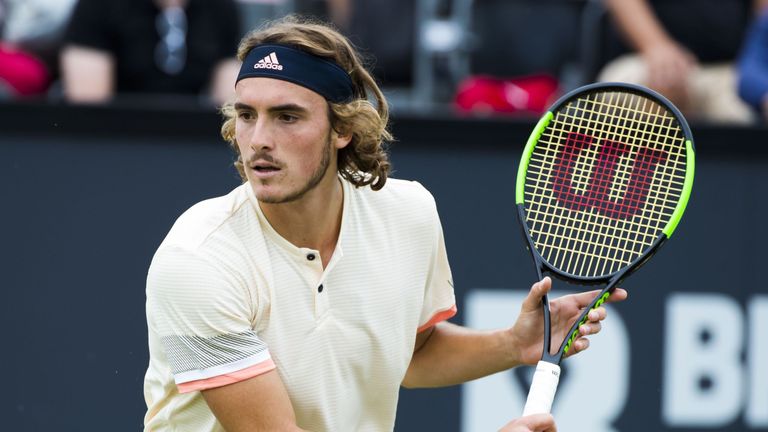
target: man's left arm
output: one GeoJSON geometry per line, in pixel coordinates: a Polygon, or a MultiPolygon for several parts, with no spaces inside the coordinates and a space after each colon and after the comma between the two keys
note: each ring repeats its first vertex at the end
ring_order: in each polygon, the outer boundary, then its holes
{"type": "MultiPolygon", "coordinates": [[[[543,340],[543,314],[541,310],[541,297],[551,290],[551,279],[545,278],[533,285],[521,308],[521,312],[515,324],[510,328],[495,330],[475,330],[445,322],[440,323],[419,333],[417,337],[413,355],[402,385],[409,388],[450,386],[479,378],[524,364],[534,364],[540,359],[543,340]]],[[[566,332],[582,311],[596,295],[594,291],[560,297],[549,302],[552,316],[552,341],[562,341],[566,332]]],[[[601,322],[606,316],[606,309],[601,307],[589,313],[587,322],[580,327],[580,336],[574,343],[575,353],[588,349],[589,342],[586,336],[598,333],[601,328],[601,322]]],[[[623,289],[616,289],[608,301],[621,301],[628,295],[623,289]]]]}

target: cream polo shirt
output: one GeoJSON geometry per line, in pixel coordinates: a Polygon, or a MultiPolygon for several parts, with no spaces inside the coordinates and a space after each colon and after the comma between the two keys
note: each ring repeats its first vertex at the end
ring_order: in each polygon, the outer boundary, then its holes
{"type": "Polygon", "coordinates": [[[355,187],[342,179],[344,195],[343,214],[339,240],[328,266],[323,269],[318,251],[294,246],[275,232],[262,213],[249,185],[244,184],[225,196],[201,202],[180,216],[152,259],[147,281],[147,316],[149,335],[150,361],[143,388],[147,405],[144,430],[223,431],[199,391],[238,382],[276,368],[287,390],[300,427],[314,431],[389,431],[394,425],[399,388],[412,356],[416,333],[456,314],[452,280],[440,224],[433,197],[419,183],[389,179],[381,191],[355,187]]]}

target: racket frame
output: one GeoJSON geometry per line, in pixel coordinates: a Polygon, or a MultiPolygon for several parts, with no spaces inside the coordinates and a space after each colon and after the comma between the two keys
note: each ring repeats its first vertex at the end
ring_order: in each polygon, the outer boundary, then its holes
{"type": "Polygon", "coordinates": [[[663,96],[649,89],[632,84],[611,82],[592,84],[578,88],[566,94],[556,101],[549,110],[541,117],[528,140],[518,170],[516,189],[516,201],[518,217],[526,244],[534,262],[538,280],[542,279],[545,272],[563,280],[583,285],[607,284],[585,309],[572,325],[556,352],[552,355],[551,338],[551,319],[547,294],[542,297],[544,328],[542,357],[537,368],[524,415],[535,412],[549,412],[559,378],[559,364],[570,349],[574,341],[578,338],[580,326],[587,321],[588,312],[601,306],[619,283],[643,265],[652,257],[674,232],[685,210],[692,188],[695,166],[695,150],[690,128],[681,112],[663,96]],[[655,101],[674,114],[686,140],[686,173],[681,197],[667,224],[657,239],[633,261],[624,267],[610,274],[592,277],[577,276],[561,270],[546,261],[537,250],[530,234],[525,211],[525,178],[531,156],[541,136],[557,111],[564,105],[578,96],[592,92],[610,92],[611,90],[634,93],[655,101]],[[548,393],[543,404],[530,401],[541,397],[541,393],[548,393]],[[548,382],[537,385],[540,378],[548,382]],[[550,375],[557,375],[554,379],[550,375]]]}

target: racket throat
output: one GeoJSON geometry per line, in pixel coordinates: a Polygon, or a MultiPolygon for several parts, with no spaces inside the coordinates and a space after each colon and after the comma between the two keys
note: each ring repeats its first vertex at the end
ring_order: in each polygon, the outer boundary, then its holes
{"type": "Polygon", "coordinates": [[[557,364],[560,361],[556,361],[551,354],[551,316],[547,294],[542,297],[542,306],[544,326],[543,340],[542,361],[546,361],[557,364]]]}

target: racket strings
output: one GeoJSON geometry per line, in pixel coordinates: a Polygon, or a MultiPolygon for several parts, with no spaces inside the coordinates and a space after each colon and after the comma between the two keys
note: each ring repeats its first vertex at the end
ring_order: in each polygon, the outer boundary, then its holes
{"type": "Polygon", "coordinates": [[[544,259],[557,268],[577,276],[592,277],[613,273],[636,259],[657,239],[671,217],[681,196],[685,177],[685,137],[676,118],[664,107],[648,98],[621,92],[600,92],[572,101],[557,112],[539,140],[531,157],[526,175],[525,201],[528,225],[534,244],[544,259]]]}
{"type": "MultiPolygon", "coordinates": [[[[619,247],[614,250],[612,256],[617,257],[621,260],[625,259],[627,250],[621,247],[621,243],[618,243],[619,247]]],[[[588,260],[581,260],[581,268],[583,272],[583,266],[593,264],[594,256],[593,256],[588,260]]],[[[604,236],[599,236],[606,233],[603,231],[595,231],[599,235],[595,238],[600,242],[605,242],[606,240],[604,236]]],[[[594,201],[595,199],[600,200],[600,195],[592,193],[592,200],[594,201]]],[[[582,232],[576,240],[584,240],[584,232],[582,232]]],[[[587,246],[592,248],[596,247],[594,242],[588,242],[587,246]]],[[[599,184],[599,179],[597,184],[595,185],[599,191],[601,186],[604,187],[603,185],[599,184]]],[[[609,155],[611,152],[607,152],[603,151],[603,156],[609,155]]],[[[601,263],[604,265],[600,268],[604,268],[607,263],[605,260],[601,263]]],[[[598,175],[593,177],[593,181],[595,181],[595,177],[601,176],[598,170],[598,175]]],[[[603,165],[596,168],[608,168],[603,165]]],[[[605,176],[605,169],[603,169],[602,175],[605,176]]],[[[601,269],[594,270],[599,273],[601,269]]],[[[592,113],[592,118],[589,119],[594,118],[594,113],[592,113]]],[[[608,146],[605,149],[611,150],[608,146]]],[[[618,244],[616,242],[612,242],[615,244],[618,244]]],[[[597,264],[601,264],[598,261],[597,264]]],[[[607,174],[610,176],[610,173],[607,174]]],[[[605,201],[604,199],[603,197],[603,201],[605,201]]]]}

